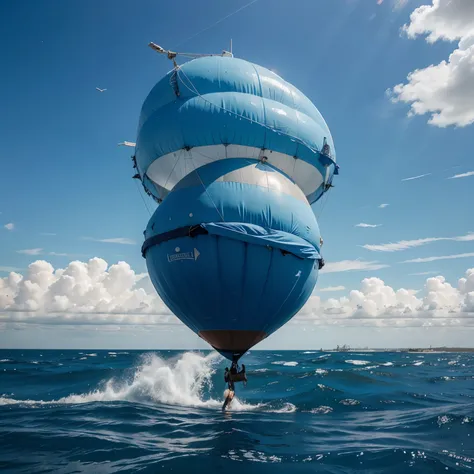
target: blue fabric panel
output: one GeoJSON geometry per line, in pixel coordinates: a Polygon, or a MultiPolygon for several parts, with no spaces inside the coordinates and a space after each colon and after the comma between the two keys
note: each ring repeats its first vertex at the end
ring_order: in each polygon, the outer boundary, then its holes
{"type": "Polygon", "coordinates": [[[222,221],[228,222],[253,224],[265,228],[288,233],[305,240],[319,251],[320,232],[318,224],[311,207],[307,204],[291,196],[259,186],[232,182],[217,181],[206,187],[200,186],[179,189],[170,193],[157,209],[150,220],[145,233],[146,238],[182,227],[222,221]]]}
{"type": "Polygon", "coordinates": [[[263,301],[265,290],[265,283],[272,268],[273,257],[277,252],[255,245],[247,245],[246,263],[248,267],[246,273],[246,277],[243,286],[243,291],[244,295],[253,295],[252,299],[245,297],[241,302],[241,309],[240,313],[244,315],[253,313],[254,322],[258,324],[258,317],[265,321],[268,317],[264,312],[259,313],[259,308],[263,305],[263,301]],[[253,263],[258,261],[258,266],[253,263]],[[258,306],[256,306],[256,301],[258,301],[258,306]]]}
{"type": "Polygon", "coordinates": [[[145,257],[152,281],[161,298],[182,321],[196,333],[200,330],[239,329],[273,332],[297,312],[310,296],[317,279],[318,271],[314,261],[307,259],[301,259],[258,245],[214,235],[199,235],[195,238],[185,237],[170,241],[151,247],[145,257]],[[173,255],[185,256],[181,259],[172,259],[173,255]],[[194,254],[196,248],[200,254],[194,254]],[[196,259],[191,256],[198,255],[196,259]]]}
{"type": "MultiPolygon", "coordinates": [[[[182,64],[178,74],[179,79],[180,99],[185,100],[199,94],[203,95],[216,92],[238,92],[276,101],[307,115],[324,129],[328,130],[327,125],[319,111],[302,92],[273,72],[263,67],[238,58],[216,57],[205,57],[182,64]]],[[[149,94],[142,107],[139,128],[155,110],[171,102],[176,101],[176,97],[171,86],[172,70],[158,82],[149,94]]],[[[328,132],[328,142],[333,149],[332,139],[328,132]]]]}
{"type": "Polygon", "coordinates": [[[216,235],[249,243],[256,245],[270,246],[279,249],[287,251],[300,258],[316,259],[320,259],[320,255],[313,245],[301,238],[289,233],[266,228],[254,224],[250,224],[227,222],[221,222],[219,223],[212,223],[202,224],[209,234],[216,235]]]}
{"type": "Polygon", "coordinates": [[[271,333],[280,327],[295,315],[307,300],[300,298],[301,288],[307,286],[312,288],[309,296],[313,290],[317,279],[318,272],[318,268],[314,261],[310,260],[305,260],[300,263],[294,258],[286,258],[290,255],[283,256],[280,252],[273,252],[272,266],[265,282],[264,289],[259,310],[264,314],[272,314],[273,318],[266,318],[261,320],[263,332],[271,333]],[[281,296],[275,299],[275,295],[281,296]]]}
{"type": "Polygon", "coordinates": [[[224,144],[234,144],[267,149],[297,157],[314,166],[324,176],[325,168],[316,149],[320,148],[326,133],[321,127],[309,118],[305,121],[298,121],[295,111],[283,105],[269,100],[263,105],[262,99],[249,95],[234,93],[217,93],[208,95],[204,98],[194,97],[178,107],[179,103],[168,104],[155,111],[144,124],[137,138],[136,156],[142,170],[146,170],[150,164],[161,156],[187,147],[193,147],[224,144]],[[259,123],[266,123],[271,129],[264,127],[259,123]]]}
{"type": "Polygon", "coordinates": [[[179,118],[183,132],[184,139],[189,146],[201,146],[217,144],[236,144],[261,148],[264,143],[266,129],[257,123],[263,120],[264,112],[262,99],[248,95],[236,93],[216,93],[206,95],[205,99],[198,97],[188,100],[179,110],[179,118]]]}
{"type": "Polygon", "coordinates": [[[183,98],[189,98],[199,94],[203,95],[215,92],[235,92],[252,95],[256,97],[262,97],[259,78],[257,75],[253,64],[240,59],[230,58],[205,57],[197,60],[187,62],[180,67],[179,74],[180,84],[182,84],[183,93],[183,98]]]}
{"type": "Polygon", "coordinates": [[[140,130],[144,123],[153,112],[166,105],[174,102],[178,99],[170,82],[173,71],[170,71],[167,75],[162,78],[152,89],[143,103],[139,119],[138,127],[138,131],[140,130]]]}
{"type": "MultiPolygon", "coordinates": [[[[265,323],[264,331],[270,334],[288,322],[304,305],[312,293],[316,284],[319,271],[318,268],[318,262],[306,260],[301,264],[297,264],[294,259],[289,259],[285,261],[285,270],[287,278],[281,279],[276,272],[271,272],[265,290],[263,298],[269,314],[274,314],[274,318],[268,318],[265,323]],[[285,298],[275,302],[274,295],[279,294],[285,295],[285,298]]],[[[275,264],[278,268],[282,267],[281,259],[285,259],[288,255],[284,256],[278,252],[274,252],[275,264]]]]}

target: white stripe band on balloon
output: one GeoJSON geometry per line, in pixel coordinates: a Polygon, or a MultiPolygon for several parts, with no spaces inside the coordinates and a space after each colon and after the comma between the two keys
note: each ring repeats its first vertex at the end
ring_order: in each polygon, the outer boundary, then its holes
{"type": "Polygon", "coordinates": [[[294,181],[299,187],[306,197],[312,194],[324,183],[324,179],[320,172],[315,167],[304,161],[285,154],[269,150],[263,150],[259,148],[239,145],[213,145],[209,146],[194,147],[189,150],[182,149],[162,156],[157,159],[147,168],[146,176],[161,189],[171,191],[176,184],[185,176],[206,164],[219,160],[230,158],[248,158],[252,160],[261,160],[266,157],[265,161],[281,171],[294,181]]]}

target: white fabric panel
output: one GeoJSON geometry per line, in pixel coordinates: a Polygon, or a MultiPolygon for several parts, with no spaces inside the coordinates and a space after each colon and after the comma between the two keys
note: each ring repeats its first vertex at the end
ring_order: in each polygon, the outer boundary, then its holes
{"type": "Polygon", "coordinates": [[[229,172],[215,181],[236,182],[246,184],[257,185],[269,190],[274,190],[291,196],[307,204],[309,204],[304,194],[298,186],[283,175],[277,171],[268,171],[264,169],[259,169],[259,163],[252,163],[245,167],[229,172]]]}
{"type": "MultiPolygon", "coordinates": [[[[182,150],[162,156],[153,162],[149,167],[146,173],[150,180],[168,190],[172,189],[182,178],[200,167],[217,160],[229,158],[248,158],[254,160],[266,155],[268,163],[277,168],[294,180],[306,196],[314,192],[323,182],[323,178],[317,169],[304,161],[291,156],[269,150],[262,150],[258,148],[238,145],[214,145],[210,146],[195,147],[188,151],[182,150]]],[[[277,189],[280,184],[274,181],[271,187],[277,189]]],[[[260,184],[256,182],[251,184],[260,184]]]]}
{"type": "Polygon", "coordinates": [[[306,162],[300,159],[296,160],[294,171],[292,177],[299,186],[303,192],[307,196],[314,192],[323,182],[323,178],[319,172],[312,166],[306,162]]]}
{"type": "Polygon", "coordinates": [[[229,158],[245,158],[258,159],[260,155],[261,150],[258,148],[246,146],[238,145],[229,145],[225,148],[227,148],[227,152],[226,157],[229,158]]]}
{"type": "Polygon", "coordinates": [[[267,158],[269,163],[279,169],[284,173],[289,176],[293,179],[293,174],[296,161],[294,157],[288,157],[290,156],[279,152],[275,152],[267,150],[265,150],[265,155],[267,158]]]}

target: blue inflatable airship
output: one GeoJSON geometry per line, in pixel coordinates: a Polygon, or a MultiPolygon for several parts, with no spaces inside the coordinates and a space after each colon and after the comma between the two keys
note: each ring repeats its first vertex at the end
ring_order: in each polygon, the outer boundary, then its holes
{"type": "Polygon", "coordinates": [[[159,203],[147,226],[142,250],[152,282],[162,300],[183,323],[228,359],[236,361],[247,351],[289,321],[304,305],[313,291],[322,265],[320,230],[311,206],[327,192],[338,169],[333,141],[325,120],[310,100],[296,88],[271,71],[225,52],[221,55],[199,57],[178,66],[174,60],[176,54],[167,52],[175,67],[154,86],[142,106],[135,149],[134,165],[147,193],[159,203]]]}

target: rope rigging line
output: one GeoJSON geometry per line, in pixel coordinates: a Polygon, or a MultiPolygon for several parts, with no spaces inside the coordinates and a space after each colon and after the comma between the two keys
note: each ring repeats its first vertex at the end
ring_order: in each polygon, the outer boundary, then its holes
{"type": "Polygon", "coordinates": [[[137,180],[134,180],[136,184],[138,192],[150,216],[150,218],[152,214],[141,192],[140,193],[140,188],[138,184],[137,180]]]}
{"type": "MultiPolygon", "coordinates": [[[[299,273],[297,276],[296,280],[293,285],[286,297],[285,299],[279,307],[277,311],[275,312],[274,313],[275,316],[278,315],[281,310],[285,304],[286,303],[296,287],[300,279],[301,275],[301,271],[299,271],[299,273]]],[[[262,329],[265,331],[266,331],[270,324],[270,322],[262,329]]]]}
{"type": "Polygon", "coordinates": [[[194,34],[186,39],[183,40],[177,44],[175,49],[176,49],[181,45],[192,39],[196,38],[196,37],[221,23],[222,22],[243,10],[248,7],[257,2],[259,0],[253,0],[239,8],[231,13],[226,15],[209,26],[205,28],[194,34]]]}
{"type": "Polygon", "coordinates": [[[321,207],[317,216],[316,216],[318,220],[320,220],[327,203],[329,199],[329,193],[331,189],[331,188],[326,191],[321,199],[321,207]]]}
{"type": "Polygon", "coordinates": [[[193,152],[208,160],[208,163],[206,164],[209,164],[217,160],[215,160],[215,159],[206,155],[200,151],[199,152],[196,148],[193,152]]]}
{"type": "Polygon", "coordinates": [[[220,211],[215,203],[200,176],[198,169],[195,163],[194,162],[194,158],[191,153],[190,155],[191,157],[191,161],[194,167],[194,170],[199,179],[204,190],[205,191],[216,210],[222,220],[222,222],[226,222],[224,217],[220,211]]]}
{"type": "Polygon", "coordinates": [[[181,158],[181,156],[179,153],[178,156],[174,165],[163,187],[166,191],[166,186],[177,165],[181,158]]]}

